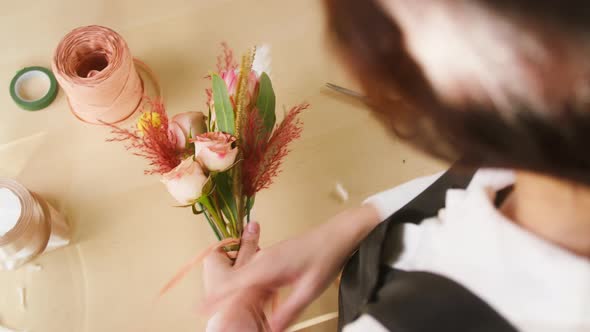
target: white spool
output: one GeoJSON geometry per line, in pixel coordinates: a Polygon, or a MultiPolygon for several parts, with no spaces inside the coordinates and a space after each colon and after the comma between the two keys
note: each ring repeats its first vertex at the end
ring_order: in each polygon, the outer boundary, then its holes
{"type": "Polygon", "coordinates": [[[64,217],[40,196],[29,190],[16,181],[9,179],[0,178],[0,270],[13,270],[27,263],[43,252],[62,247],[70,242],[69,229],[64,217]]]}
{"type": "Polygon", "coordinates": [[[20,217],[21,217],[22,207],[21,203],[18,197],[14,192],[7,188],[0,188],[0,236],[3,236],[15,227],[20,217]]]}

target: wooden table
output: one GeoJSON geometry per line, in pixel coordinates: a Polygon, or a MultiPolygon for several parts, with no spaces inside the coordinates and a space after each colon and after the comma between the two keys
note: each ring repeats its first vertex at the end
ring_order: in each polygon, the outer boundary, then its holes
{"type": "MultiPolygon", "coordinates": [[[[43,266],[43,271],[33,272],[26,269],[0,273],[0,319],[3,325],[30,332],[201,331],[206,319],[193,314],[202,292],[199,270],[192,272],[187,280],[158,302],[154,303],[156,291],[178,267],[215,240],[205,221],[186,210],[171,207],[174,203],[157,178],[143,175],[144,161],[128,154],[120,144],[106,143],[107,129],[79,123],[70,113],[63,92],[49,108],[38,112],[23,112],[10,99],[7,85],[17,70],[30,65],[49,66],[54,49],[61,38],[74,27],[92,24],[107,25],[123,35],[135,55],[151,66],[161,80],[169,113],[204,109],[206,81],[202,78],[214,65],[220,41],[226,41],[238,52],[254,44],[270,43],[273,53],[273,80],[279,105],[292,105],[306,99],[314,106],[304,117],[306,131],[285,164],[284,171],[274,186],[257,197],[255,216],[262,226],[263,245],[267,246],[313,227],[343,209],[357,205],[370,194],[393,186],[410,178],[439,170],[443,165],[421,156],[388,135],[359,103],[326,91],[322,86],[327,81],[355,88],[328,46],[321,5],[318,0],[166,0],[36,0],[32,1],[3,1],[0,5],[0,40],[4,46],[0,56],[0,80],[7,87],[0,97],[0,175],[15,178],[47,198],[66,215],[73,229],[73,244],[67,248],[46,254],[35,261],[43,266]],[[344,204],[334,198],[333,187],[339,181],[350,191],[350,200],[344,204]],[[17,289],[26,286],[28,304],[26,310],[20,308],[17,289]]],[[[337,310],[337,292],[333,286],[305,312],[302,319],[337,310]]],[[[335,331],[334,322],[312,328],[308,331],[335,331]]]]}

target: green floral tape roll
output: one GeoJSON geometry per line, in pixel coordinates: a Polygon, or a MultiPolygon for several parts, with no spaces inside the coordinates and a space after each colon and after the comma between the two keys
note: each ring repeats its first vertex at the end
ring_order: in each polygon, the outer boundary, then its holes
{"type": "Polygon", "coordinates": [[[49,69],[38,66],[34,66],[32,67],[28,67],[20,70],[12,80],[10,86],[10,94],[15,103],[24,110],[35,111],[45,108],[53,102],[57,95],[57,91],[58,89],[55,77],[49,69]],[[49,86],[45,95],[37,99],[31,99],[22,95],[22,87],[25,82],[32,79],[40,79],[48,80],[49,86]]]}

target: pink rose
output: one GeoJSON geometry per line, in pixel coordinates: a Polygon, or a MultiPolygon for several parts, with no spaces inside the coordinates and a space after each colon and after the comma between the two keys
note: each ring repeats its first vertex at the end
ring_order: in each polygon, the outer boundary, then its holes
{"type": "Polygon", "coordinates": [[[195,158],[199,161],[210,171],[222,171],[228,169],[235,161],[238,151],[237,147],[232,147],[232,144],[237,140],[232,135],[220,132],[210,132],[199,135],[193,140],[195,145],[195,158]]]}
{"type": "Polygon", "coordinates": [[[193,160],[193,156],[191,156],[183,161],[178,166],[168,173],[164,174],[161,181],[165,184],[169,192],[179,203],[184,205],[191,204],[201,196],[203,187],[208,179],[199,163],[193,160]]]}
{"type": "Polygon", "coordinates": [[[207,131],[204,113],[198,112],[186,112],[174,115],[170,121],[169,126],[170,135],[174,137],[176,142],[177,148],[180,151],[186,149],[187,144],[189,139],[196,138],[194,137],[207,131]]]}

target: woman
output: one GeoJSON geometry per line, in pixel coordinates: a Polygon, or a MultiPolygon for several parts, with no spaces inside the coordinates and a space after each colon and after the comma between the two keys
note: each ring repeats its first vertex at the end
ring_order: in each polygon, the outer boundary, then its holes
{"type": "MultiPolygon", "coordinates": [[[[462,160],[447,173],[419,179],[370,198],[360,208],[345,212],[307,234],[255,253],[258,226],[252,225],[254,233],[245,233],[246,263],[224,283],[224,287],[211,292],[208,303],[228,325],[225,330],[249,331],[244,320],[223,319],[223,307],[255,306],[281,287],[294,287],[290,295],[269,320],[273,331],[283,331],[334,279],[344,265],[340,294],[340,329],[347,331],[590,331],[590,156],[585,145],[590,141],[590,6],[585,1],[479,0],[325,0],[330,30],[339,52],[364,89],[376,114],[392,131],[432,155],[451,161],[462,160]],[[401,96],[407,105],[401,109],[396,101],[401,96]]],[[[230,261],[217,252],[208,259],[206,276],[218,270],[234,271],[230,261]]]]}

